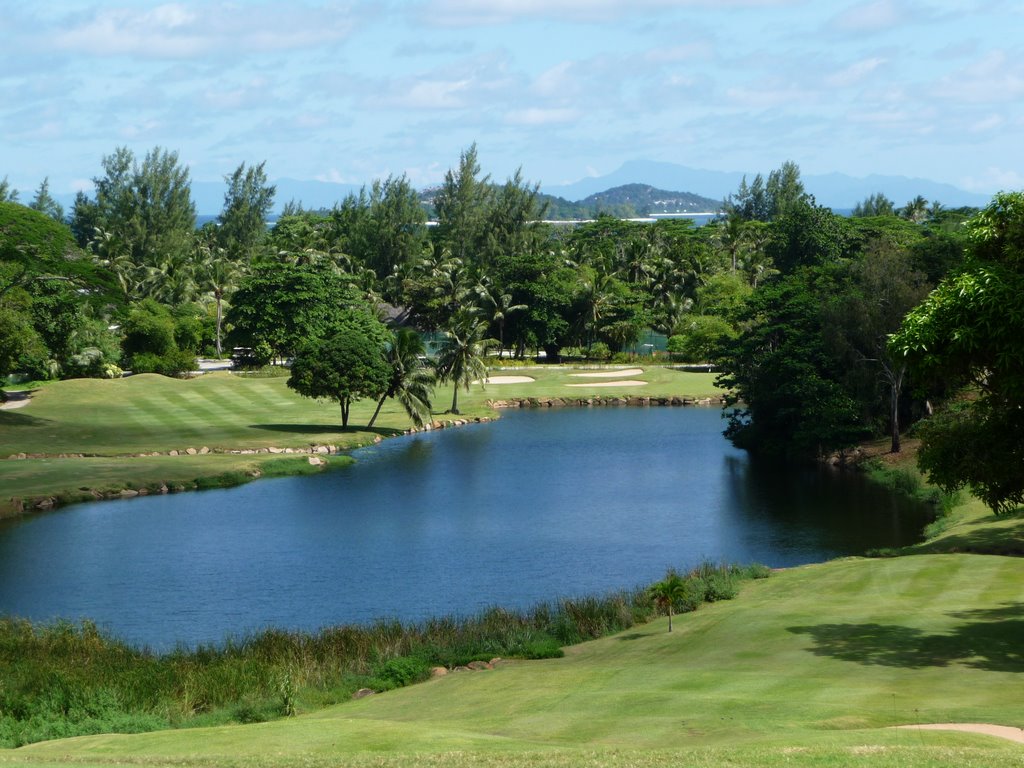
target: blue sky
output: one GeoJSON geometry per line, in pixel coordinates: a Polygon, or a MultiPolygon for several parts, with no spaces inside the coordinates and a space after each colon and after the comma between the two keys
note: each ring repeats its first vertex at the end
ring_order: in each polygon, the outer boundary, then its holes
{"type": "Polygon", "coordinates": [[[892,174],[929,178],[983,193],[1024,186],[1024,1],[896,0],[417,0],[386,2],[135,0],[101,3],[60,0],[32,3],[3,0],[0,16],[0,171],[17,189],[32,190],[47,175],[56,194],[87,187],[105,155],[124,145],[141,155],[156,145],[177,150],[195,180],[217,180],[240,164],[266,161],[269,176],[361,183],[404,171],[417,187],[437,183],[467,145],[476,140],[483,169],[502,180],[520,166],[527,179],[553,185],[611,172],[628,159],[662,160],[712,170],[762,172],[794,159],[805,173],[892,174]]]}

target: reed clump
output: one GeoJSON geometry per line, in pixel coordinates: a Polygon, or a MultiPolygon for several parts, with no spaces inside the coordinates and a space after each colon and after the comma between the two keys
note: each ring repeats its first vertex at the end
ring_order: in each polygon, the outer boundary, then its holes
{"type": "MultiPolygon", "coordinates": [[[[416,623],[382,620],[366,625],[329,627],[313,633],[270,628],[244,637],[230,637],[220,644],[180,647],[164,654],[132,646],[106,634],[90,621],[37,624],[16,617],[0,619],[0,747],[15,747],[41,740],[110,732],[132,733],[172,727],[201,726],[231,722],[252,723],[308,711],[348,699],[361,688],[383,691],[423,681],[434,666],[456,667],[497,657],[531,659],[562,656],[562,647],[620,631],[655,618],[657,610],[646,587],[603,595],[566,598],[519,611],[496,607],[471,617],[439,617],[416,623]]],[[[739,580],[766,576],[769,570],[760,565],[741,568],[704,563],[686,574],[688,600],[674,607],[677,613],[695,609],[701,602],[734,597],[739,580]]]]}

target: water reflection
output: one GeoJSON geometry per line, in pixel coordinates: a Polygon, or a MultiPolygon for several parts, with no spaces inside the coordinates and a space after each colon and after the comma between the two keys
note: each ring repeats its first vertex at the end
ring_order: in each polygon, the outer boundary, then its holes
{"type": "Polygon", "coordinates": [[[490,605],[522,606],[553,597],[633,586],[659,577],[667,565],[685,567],[705,559],[790,565],[911,542],[926,521],[926,511],[891,497],[856,476],[758,466],[723,441],[718,411],[707,409],[612,409],[509,412],[499,423],[389,440],[358,453],[359,464],[321,476],[268,480],[235,489],[84,505],[0,526],[0,611],[41,619],[88,616],[130,640],[164,648],[176,641],[220,641],[224,636],[268,625],[312,629],[331,623],[366,621],[386,615],[416,620],[431,615],[474,612],[490,605]]]}

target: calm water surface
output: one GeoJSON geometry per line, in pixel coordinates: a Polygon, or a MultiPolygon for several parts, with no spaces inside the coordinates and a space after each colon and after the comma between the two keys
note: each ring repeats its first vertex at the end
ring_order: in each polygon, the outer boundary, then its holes
{"type": "Polygon", "coordinates": [[[0,525],[0,612],[41,620],[88,617],[127,640],[161,649],[180,643],[214,642],[268,625],[305,629],[391,617],[413,620],[441,614],[469,614],[491,605],[522,606],[558,597],[636,586],[659,578],[668,565],[687,567],[705,559],[787,566],[916,541],[928,511],[896,498],[856,476],[815,470],[787,471],[756,466],[721,437],[722,422],[717,408],[605,408],[506,412],[500,422],[390,440],[356,453],[358,465],[318,476],[264,480],[240,488],[87,504],[0,525]]]}

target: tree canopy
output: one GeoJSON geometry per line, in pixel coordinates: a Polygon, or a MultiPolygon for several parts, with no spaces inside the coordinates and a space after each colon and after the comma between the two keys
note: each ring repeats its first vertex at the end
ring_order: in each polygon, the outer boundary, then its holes
{"type": "Polygon", "coordinates": [[[303,396],[337,401],[340,405],[343,429],[348,427],[351,403],[362,398],[381,398],[388,390],[392,371],[384,356],[388,335],[382,324],[365,311],[351,308],[339,314],[335,333],[330,337],[310,340],[300,347],[293,362],[287,385],[303,396]]]}
{"type": "Polygon", "coordinates": [[[907,315],[891,342],[892,351],[904,357],[916,373],[925,378],[968,383],[971,393],[923,426],[920,463],[936,484],[951,491],[967,484],[997,513],[1007,512],[1024,501],[1024,361],[1024,217],[1024,192],[998,194],[990,205],[967,223],[968,259],[962,268],[942,281],[927,298],[907,315]]]}

